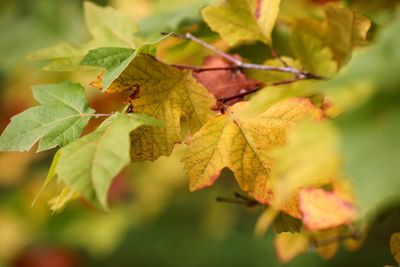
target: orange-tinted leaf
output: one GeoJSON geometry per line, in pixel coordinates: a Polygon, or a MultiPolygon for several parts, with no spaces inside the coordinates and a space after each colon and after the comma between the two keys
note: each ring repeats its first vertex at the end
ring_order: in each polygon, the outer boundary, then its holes
{"type": "Polygon", "coordinates": [[[302,214],[302,219],[305,226],[308,230],[320,230],[332,228],[352,222],[356,217],[356,210],[352,203],[345,201],[334,193],[326,191],[322,189],[304,189],[299,192],[299,207],[302,214]]]}

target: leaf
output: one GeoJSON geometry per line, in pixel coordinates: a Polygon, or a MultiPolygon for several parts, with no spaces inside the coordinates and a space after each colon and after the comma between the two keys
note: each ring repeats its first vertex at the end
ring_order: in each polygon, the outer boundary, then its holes
{"type": "Polygon", "coordinates": [[[58,176],[72,191],[77,192],[83,196],[93,204],[100,204],[103,208],[107,209],[107,194],[111,181],[130,161],[130,144],[129,135],[131,131],[142,125],[152,125],[156,126],[160,125],[157,121],[145,115],[117,113],[108,119],[95,131],[81,138],[61,149],[61,154],[56,170],[58,176]]]}
{"type": "Polygon", "coordinates": [[[129,16],[120,11],[118,11],[111,7],[102,7],[88,1],[84,2],[84,10],[86,26],[94,39],[92,42],[100,43],[103,42],[115,44],[111,46],[126,47],[135,47],[134,36],[138,30],[133,21],[129,16]]]}
{"type": "Polygon", "coordinates": [[[219,5],[212,5],[205,8],[202,12],[203,18],[213,31],[217,32],[232,46],[244,41],[261,41],[270,45],[272,44],[271,34],[277,18],[279,11],[280,0],[229,0],[219,5]]]}
{"type": "Polygon", "coordinates": [[[107,90],[115,79],[117,79],[139,53],[145,53],[154,56],[156,55],[156,50],[158,43],[170,36],[168,35],[160,39],[151,43],[144,44],[140,46],[136,49],[118,48],[99,48],[91,51],[84,57],[80,63],[81,65],[102,67],[106,70],[105,74],[99,80],[92,83],[92,85],[99,88],[103,91],[107,90]]]}
{"type": "Polygon", "coordinates": [[[60,150],[58,150],[55,154],[47,175],[45,180],[42,186],[34,199],[32,203],[32,206],[34,206],[39,196],[44,189],[53,179],[56,175],[56,167],[57,167],[60,155],[60,150]]]}
{"type": "MultiPolygon", "coordinates": [[[[308,99],[295,98],[277,103],[258,116],[250,115],[245,112],[248,103],[238,103],[231,108],[228,114],[217,116],[209,120],[188,142],[188,152],[184,159],[186,170],[189,176],[190,191],[198,190],[212,185],[220,174],[223,168],[227,167],[232,170],[239,185],[243,191],[247,192],[258,201],[265,204],[271,202],[273,194],[270,175],[273,162],[270,153],[276,147],[284,144],[289,130],[298,122],[307,117],[318,118],[322,115],[308,99]]],[[[296,210],[288,210],[289,215],[296,214],[296,210]]]]}
{"type": "Polygon", "coordinates": [[[284,85],[270,86],[266,86],[254,94],[250,99],[250,103],[249,112],[255,112],[255,113],[264,111],[268,108],[277,103],[286,99],[297,97],[310,97],[317,94],[319,92],[321,85],[321,81],[307,80],[302,81],[298,81],[294,83],[284,85]]]}
{"type": "Polygon", "coordinates": [[[50,210],[52,210],[54,212],[61,210],[69,201],[76,199],[80,196],[79,195],[77,192],[73,191],[68,187],[64,187],[64,188],[60,193],[60,194],[52,198],[48,201],[48,203],[50,206],[50,210]]]}
{"type": "Polygon", "coordinates": [[[400,99],[399,83],[400,79],[399,73],[400,69],[399,65],[400,55],[399,51],[400,39],[397,33],[400,29],[400,17],[395,20],[379,33],[375,45],[355,56],[346,69],[337,78],[326,84],[325,90],[334,103],[341,106],[346,106],[345,112],[338,118],[336,122],[341,134],[341,142],[340,146],[344,159],[344,172],[354,183],[360,209],[361,216],[373,217],[378,208],[399,201],[400,185],[398,177],[400,176],[400,167],[398,163],[400,156],[400,141],[398,137],[400,133],[400,109],[398,103],[400,99]],[[365,93],[367,87],[369,93],[365,93]],[[360,87],[359,84],[365,85],[360,87]]]}
{"type": "Polygon", "coordinates": [[[302,224],[301,220],[298,219],[284,213],[279,213],[279,214],[273,223],[273,227],[276,233],[290,232],[291,233],[299,233],[301,230],[302,224]]]}
{"type": "Polygon", "coordinates": [[[297,256],[308,251],[309,247],[309,243],[308,239],[306,235],[301,233],[282,233],[277,235],[274,241],[275,250],[278,260],[282,263],[288,263],[297,256]]]}
{"type": "Polygon", "coordinates": [[[329,3],[325,5],[325,17],[323,20],[315,19],[301,19],[295,22],[293,41],[294,48],[297,55],[309,69],[312,65],[314,69],[318,63],[312,57],[322,57],[328,66],[323,67],[331,71],[334,70],[332,62],[329,62],[329,51],[324,47],[329,47],[333,54],[333,58],[338,62],[339,66],[343,66],[350,58],[353,50],[353,48],[367,44],[367,33],[371,25],[370,20],[359,14],[343,8],[336,4],[329,3]],[[302,43],[305,50],[302,56],[301,46],[302,43]],[[310,53],[314,45],[316,54],[310,53]],[[311,59],[307,58],[307,55],[311,56],[311,59]],[[315,40],[317,39],[321,42],[319,43],[315,40]],[[318,46],[320,46],[318,51],[318,46]]]}
{"type": "Polygon", "coordinates": [[[396,234],[392,234],[390,241],[391,252],[393,256],[399,265],[400,265],[400,233],[394,233],[396,234]]]}
{"type": "Polygon", "coordinates": [[[197,131],[213,114],[211,108],[215,103],[213,96],[200,84],[193,78],[191,72],[187,70],[182,70],[165,64],[161,62],[149,55],[143,54],[138,54],[130,64],[112,84],[108,90],[117,92],[126,90],[135,91],[132,103],[135,112],[144,113],[165,122],[166,128],[158,128],[145,126],[133,132],[131,136],[132,144],[132,160],[154,160],[163,155],[169,155],[174,145],[182,140],[181,133],[181,118],[185,119],[188,124],[188,128],[192,134],[197,131]]]}
{"type": "Polygon", "coordinates": [[[395,96],[391,95],[378,95],[356,110],[345,114],[337,122],[342,134],[341,143],[341,149],[344,156],[345,172],[352,180],[355,185],[356,192],[359,202],[362,215],[374,216],[372,212],[383,205],[387,205],[394,201],[399,202],[400,182],[398,178],[400,174],[400,167],[398,163],[400,156],[400,142],[398,137],[400,134],[400,109],[398,103],[400,95],[395,96]]]}
{"type": "Polygon", "coordinates": [[[292,45],[294,52],[304,68],[311,73],[325,77],[331,77],[337,72],[338,68],[338,64],[333,58],[334,55],[329,47],[324,45],[321,40],[314,36],[302,31],[300,24],[295,24],[292,29],[292,45]]]}
{"type": "Polygon", "coordinates": [[[89,120],[94,111],[88,105],[84,92],[84,88],[80,85],[66,82],[68,83],[33,86],[33,91],[34,97],[41,105],[33,107],[13,117],[10,123],[0,137],[0,151],[25,151],[30,150],[35,143],[40,140],[38,151],[44,151],[59,146],[64,146],[78,138],[89,120]]]}
{"type": "Polygon", "coordinates": [[[299,193],[299,207],[302,213],[302,220],[306,229],[314,231],[329,229],[345,224],[351,223],[357,216],[355,207],[350,203],[340,198],[334,193],[326,191],[322,189],[315,188],[313,189],[302,189],[299,193]]]}
{"type": "MultiPolygon", "coordinates": [[[[193,72],[193,76],[211,92],[215,96],[219,99],[224,98],[228,98],[253,89],[260,86],[260,82],[251,79],[246,77],[240,70],[220,70],[216,71],[193,72]]],[[[218,56],[210,56],[205,59],[202,66],[204,68],[212,68],[229,67],[233,67],[233,64],[230,64],[222,58],[218,56]]]]}
{"type": "Polygon", "coordinates": [[[83,57],[91,50],[101,47],[111,47],[128,48],[132,49],[136,47],[138,41],[135,35],[138,30],[133,21],[129,16],[110,7],[104,7],[98,6],[91,2],[87,1],[84,4],[84,10],[86,26],[92,38],[90,41],[78,47],[65,43],[60,44],[39,50],[28,55],[29,59],[34,60],[47,61],[43,69],[51,71],[67,71],[86,70],[91,69],[86,66],[78,65],[83,57]]]}
{"type": "Polygon", "coordinates": [[[178,30],[180,26],[184,27],[189,23],[193,24],[201,21],[200,9],[212,1],[209,0],[188,0],[186,1],[176,0],[166,2],[164,1],[158,1],[154,2],[154,9],[152,13],[148,16],[139,21],[140,32],[146,36],[155,36],[162,32],[172,32],[178,30]]]}
{"type": "Polygon", "coordinates": [[[339,148],[339,138],[337,130],[333,125],[328,122],[320,122],[304,121],[294,128],[288,137],[288,141],[285,146],[277,148],[272,154],[276,162],[271,174],[275,195],[273,205],[277,208],[286,203],[288,199],[298,192],[299,189],[312,186],[321,186],[330,182],[340,176],[341,164],[341,158],[339,148]]]}

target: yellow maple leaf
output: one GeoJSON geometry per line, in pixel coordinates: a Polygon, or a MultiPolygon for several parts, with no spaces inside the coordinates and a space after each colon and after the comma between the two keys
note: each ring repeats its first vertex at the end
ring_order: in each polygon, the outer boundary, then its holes
{"type": "Polygon", "coordinates": [[[221,34],[222,37],[232,46],[243,41],[261,41],[267,44],[272,44],[271,34],[279,12],[279,7],[281,0],[227,0],[226,2],[220,5],[211,5],[204,9],[202,13],[204,19],[211,29],[221,34]]]}
{"type": "Polygon", "coordinates": [[[111,85],[107,91],[112,92],[133,91],[133,96],[131,101],[135,112],[146,114],[165,122],[165,127],[159,127],[143,126],[132,132],[131,137],[132,146],[131,155],[133,160],[155,160],[161,156],[170,154],[175,143],[181,142],[181,119],[185,120],[190,133],[196,132],[207,120],[213,116],[212,108],[215,104],[215,99],[211,93],[203,86],[194,79],[190,71],[176,68],[163,63],[151,56],[146,54],[139,54],[111,85]]]}
{"type": "Polygon", "coordinates": [[[353,204],[340,198],[337,194],[318,188],[312,188],[308,189],[302,189],[299,193],[299,207],[302,214],[302,220],[306,229],[311,230],[322,230],[332,228],[350,223],[355,220],[357,215],[356,210],[353,204]]]}
{"type": "MultiPolygon", "coordinates": [[[[213,184],[220,174],[223,168],[227,167],[232,170],[239,185],[243,191],[247,192],[258,201],[265,204],[271,202],[273,194],[270,178],[272,159],[269,154],[272,149],[285,143],[288,131],[298,122],[307,117],[320,118],[321,112],[308,99],[300,98],[294,98],[277,103],[262,113],[256,116],[247,114],[248,102],[241,102],[228,109],[227,113],[210,119],[188,142],[188,152],[184,158],[185,167],[190,179],[189,185],[191,191],[198,190],[213,184]]],[[[289,213],[297,217],[297,209],[290,209],[289,213]]]]}

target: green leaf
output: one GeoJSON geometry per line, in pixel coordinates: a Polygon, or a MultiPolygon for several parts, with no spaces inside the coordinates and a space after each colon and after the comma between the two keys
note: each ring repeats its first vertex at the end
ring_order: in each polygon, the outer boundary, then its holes
{"type": "Polygon", "coordinates": [[[400,138],[400,106],[399,108],[400,95],[394,96],[384,96],[380,95],[375,97],[355,111],[343,115],[338,123],[342,131],[342,149],[344,156],[345,170],[352,180],[355,185],[356,190],[362,215],[374,215],[373,213],[376,209],[393,201],[400,202],[400,138]]]}
{"type": "Polygon", "coordinates": [[[48,150],[57,146],[64,146],[78,138],[89,120],[94,111],[88,105],[84,92],[84,88],[80,85],[66,82],[68,83],[33,86],[33,91],[34,97],[41,105],[33,107],[13,117],[10,123],[0,137],[0,151],[25,151],[30,150],[35,143],[40,140],[38,151],[48,150]]]}
{"type": "Polygon", "coordinates": [[[107,193],[112,180],[130,161],[130,132],[140,126],[145,125],[160,126],[161,124],[154,119],[145,115],[117,113],[108,119],[95,131],[81,138],[61,149],[61,153],[56,172],[59,178],[73,191],[77,192],[96,205],[100,204],[103,208],[107,209],[107,193]]]}
{"type": "Polygon", "coordinates": [[[300,233],[302,226],[302,221],[287,214],[281,212],[276,218],[273,222],[273,229],[274,229],[276,233],[290,232],[291,233],[300,233]]]}
{"type": "Polygon", "coordinates": [[[91,50],[82,60],[80,63],[81,65],[102,67],[102,68],[106,69],[106,73],[103,75],[102,82],[101,86],[103,91],[106,91],[116,78],[117,79],[139,53],[149,54],[155,57],[158,43],[165,39],[169,37],[169,34],[153,42],[148,43],[140,46],[135,50],[124,48],[99,48],[95,50],[91,50]]]}
{"type": "Polygon", "coordinates": [[[78,47],[65,43],[60,44],[39,50],[28,55],[28,59],[43,61],[47,63],[42,69],[52,71],[68,71],[87,70],[91,68],[79,64],[83,57],[91,50],[103,47],[136,48],[138,39],[135,35],[138,30],[131,18],[127,15],[110,7],[104,7],[98,6],[91,2],[87,1],[84,4],[84,10],[86,26],[92,37],[90,41],[78,47]]]}
{"type": "Polygon", "coordinates": [[[211,29],[217,32],[232,46],[244,41],[261,41],[270,45],[272,44],[271,36],[279,11],[280,0],[228,0],[220,5],[211,5],[204,9],[202,13],[204,19],[211,29]]]}
{"type": "Polygon", "coordinates": [[[398,33],[400,29],[400,18],[399,16],[379,34],[375,45],[355,56],[346,69],[335,79],[328,84],[325,90],[334,104],[345,108],[345,112],[339,117],[337,124],[341,132],[341,149],[344,155],[345,172],[354,182],[362,215],[368,215],[373,216],[376,209],[393,201],[399,201],[400,189],[400,167],[398,163],[400,158],[400,110],[399,106],[400,96],[399,84],[400,80],[400,67],[398,63],[400,59],[400,37],[398,33]]]}
{"type": "Polygon", "coordinates": [[[160,32],[175,31],[183,24],[187,21],[194,23],[200,22],[201,18],[200,9],[207,5],[211,0],[188,0],[184,1],[180,0],[172,0],[168,1],[156,1],[154,4],[154,11],[139,22],[139,26],[141,34],[148,36],[157,36],[160,32]]]}
{"type": "Polygon", "coordinates": [[[292,46],[295,53],[297,57],[300,61],[304,69],[314,74],[326,77],[331,77],[337,72],[338,68],[338,64],[333,58],[333,54],[331,50],[328,46],[322,46],[324,45],[319,39],[314,36],[302,31],[301,27],[297,26],[299,24],[295,24],[292,35],[292,46]]]}
{"type": "Polygon", "coordinates": [[[113,46],[124,47],[135,47],[134,37],[138,30],[130,16],[120,11],[118,11],[111,7],[102,7],[88,1],[85,1],[84,6],[85,20],[88,30],[93,37],[95,42],[101,42],[114,43],[113,46]]]}

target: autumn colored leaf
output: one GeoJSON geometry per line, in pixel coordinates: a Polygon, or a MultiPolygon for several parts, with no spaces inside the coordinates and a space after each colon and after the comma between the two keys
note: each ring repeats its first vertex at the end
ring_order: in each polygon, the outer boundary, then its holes
{"type": "Polygon", "coordinates": [[[282,263],[287,263],[293,260],[295,257],[308,251],[309,247],[309,242],[308,238],[305,234],[301,233],[281,233],[276,236],[274,242],[275,250],[278,260],[282,263]]]}
{"type": "Polygon", "coordinates": [[[160,128],[145,126],[133,132],[131,136],[132,144],[132,160],[154,160],[163,155],[169,155],[174,145],[182,140],[181,131],[181,117],[187,121],[189,130],[192,134],[199,129],[213,114],[211,109],[215,104],[214,97],[200,84],[193,78],[191,72],[187,70],[182,70],[168,65],[161,62],[149,55],[143,54],[138,54],[130,64],[112,84],[109,89],[111,91],[124,91],[129,90],[133,92],[132,105],[135,112],[144,113],[165,122],[166,127],[160,128]]]}
{"type": "MultiPolygon", "coordinates": [[[[308,99],[294,98],[274,105],[258,116],[252,116],[242,111],[246,110],[246,103],[238,103],[228,110],[227,114],[217,116],[209,120],[188,142],[189,149],[184,159],[186,170],[189,176],[190,191],[198,190],[212,185],[220,174],[223,168],[227,167],[232,170],[238,183],[242,190],[248,192],[254,198],[262,203],[270,203],[273,194],[270,176],[272,161],[270,154],[272,149],[285,143],[289,130],[298,122],[307,117],[318,118],[321,114],[319,110],[314,107],[308,99]]],[[[292,214],[297,212],[291,210],[292,214]]]]}
{"type": "Polygon", "coordinates": [[[279,11],[280,0],[227,0],[223,4],[217,5],[212,5],[205,8],[202,13],[204,19],[211,29],[217,32],[232,46],[244,41],[261,41],[270,45],[272,44],[271,34],[275,24],[279,11]]]}
{"type": "Polygon", "coordinates": [[[62,84],[54,84],[35,86],[33,88],[34,97],[41,105],[33,107],[13,117],[10,123],[0,137],[0,151],[26,151],[32,148],[35,143],[40,140],[38,151],[44,151],[59,146],[64,146],[78,138],[89,120],[94,111],[88,105],[84,92],[84,88],[80,85],[66,82],[62,84]]]}
{"type": "Polygon", "coordinates": [[[391,252],[393,256],[399,265],[400,265],[400,233],[396,233],[392,235],[390,241],[391,252]]]}
{"type": "MultiPolygon", "coordinates": [[[[202,84],[218,99],[227,99],[256,88],[256,87],[260,86],[260,82],[246,77],[240,70],[218,70],[216,71],[212,71],[194,72],[193,76],[202,84]]],[[[222,58],[218,56],[210,56],[205,59],[202,66],[204,68],[215,68],[234,67],[233,63],[229,63],[222,58]]],[[[236,103],[239,99],[236,99],[236,103]]]]}
{"type": "Polygon", "coordinates": [[[322,189],[314,188],[316,189],[302,189],[299,193],[299,207],[302,213],[302,220],[305,227],[309,230],[322,230],[336,227],[341,225],[350,223],[356,219],[357,213],[353,204],[342,199],[334,193],[326,191],[322,189]]]}
{"type": "Polygon", "coordinates": [[[334,62],[331,61],[331,53],[333,53],[333,59],[337,62],[339,66],[343,66],[350,58],[353,50],[356,47],[365,45],[367,42],[367,33],[371,25],[369,19],[355,12],[353,12],[336,4],[329,4],[325,5],[325,17],[323,20],[315,19],[300,19],[295,22],[293,38],[293,47],[302,64],[311,70],[328,75],[334,74],[335,70],[334,62]],[[320,62],[317,60],[323,60],[320,62]]]}
{"type": "Polygon", "coordinates": [[[321,122],[305,121],[296,126],[289,135],[287,144],[276,149],[272,154],[276,162],[271,173],[271,177],[276,195],[272,204],[277,208],[285,203],[302,188],[312,186],[321,186],[329,183],[337,179],[340,175],[341,160],[339,150],[339,143],[337,129],[331,124],[327,122],[321,122]]]}
{"type": "Polygon", "coordinates": [[[98,129],[91,133],[62,148],[55,171],[59,179],[65,183],[68,187],[67,191],[72,193],[76,192],[85,197],[88,201],[107,209],[107,193],[112,180],[130,161],[130,142],[129,135],[131,131],[145,124],[159,126],[160,124],[155,120],[145,115],[117,113],[106,120],[98,129]]]}

